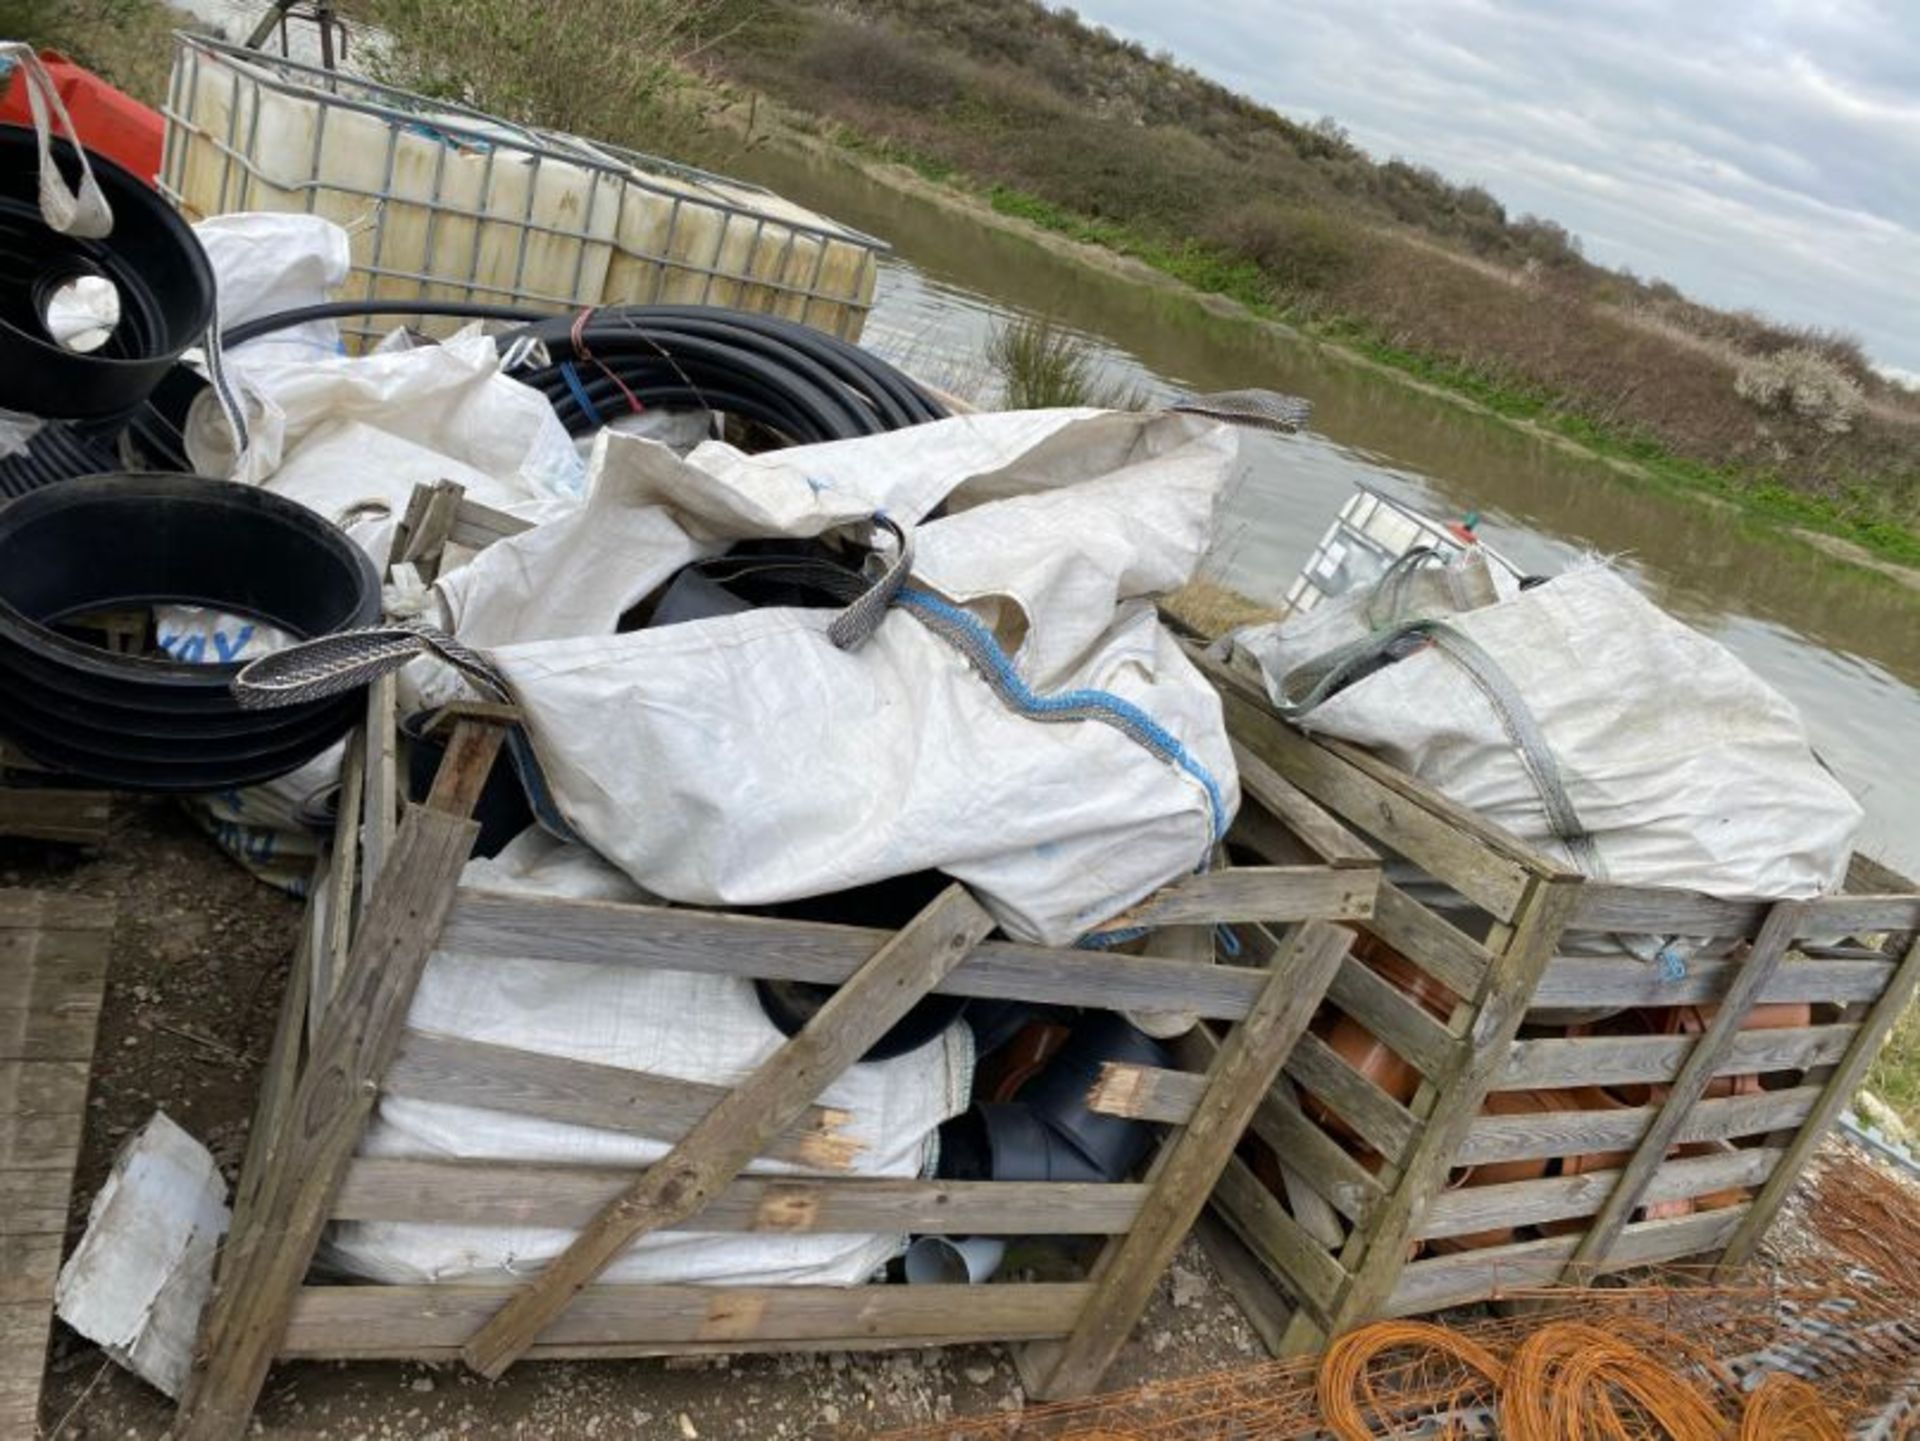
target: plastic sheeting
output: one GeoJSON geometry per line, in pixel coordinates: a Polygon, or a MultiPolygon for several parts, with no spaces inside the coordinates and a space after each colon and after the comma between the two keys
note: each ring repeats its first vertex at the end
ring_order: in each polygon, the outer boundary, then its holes
{"type": "MultiPolygon", "coordinates": [[[[777,1049],[785,1037],[766,1019],[749,980],[630,966],[484,959],[439,953],[429,963],[409,1013],[409,1029],[713,1084],[736,1085],[777,1049]]],[[[954,1025],[930,1043],[888,1061],[853,1065],[825,1090],[818,1102],[849,1114],[840,1134],[860,1144],[848,1175],[911,1178],[931,1170],[938,1124],[966,1106],[972,1083],[972,1040],[965,1025],[954,1025]]],[[[549,1122],[480,1108],[383,1095],[360,1152],[374,1157],[535,1162],[638,1169],[671,1149],[660,1137],[549,1122]]],[[[904,1243],[900,1235],[724,1234],[679,1230],[647,1236],[623,1252],[602,1277],[608,1283],[854,1284],[864,1280],[904,1243]]],[[[560,1229],[342,1222],[332,1227],[322,1260],[348,1273],[394,1283],[506,1280],[540,1267],[563,1251],[574,1233],[560,1229]]],[[[583,849],[528,831],[492,861],[471,861],[462,881],[478,889],[618,902],[646,899],[624,876],[583,849]]],[[[796,1174],[799,1166],[762,1159],[747,1167],[750,1174],[796,1174]]]]}
{"type": "Polygon", "coordinates": [[[878,437],[749,457],[714,443],[682,460],[655,444],[607,435],[596,453],[596,486],[586,511],[494,545],[440,587],[456,635],[488,652],[511,684],[560,813],[580,836],[651,892],[688,904],[755,905],[826,893],[931,868],[968,883],[1012,936],[1067,945],[1174,878],[1200,867],[1237,804],[1237,782],[1217,696],[1159,624],[1151,599],[1189,579],[1206,551],[1237,443],[1228,427],[1193,417],[1061,411],[963,417],[878,437]],[[999,690],[917,612],[891,610],[865,645],[842,651],[827,638],[834,612],[777,608],[615,635],[614,618],[687,562],[734,538],[818,535],[864,522],[877,511],[911,524],[945,501],[948,513],[915,527],[915,586],[985,638],[999,690]],[[1035,720],[1007,703],[1009,692],[1034,700],[1075,692],[1129,723],[1035,720]]]}

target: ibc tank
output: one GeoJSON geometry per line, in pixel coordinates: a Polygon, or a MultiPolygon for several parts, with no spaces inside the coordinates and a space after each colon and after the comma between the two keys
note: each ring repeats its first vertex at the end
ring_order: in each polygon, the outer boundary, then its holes
{"type": "Polygon", "coordinates": [[[190,221],[244,209],[320,213],[351,234],[353,273],[338,299],[470,299],[562,310],[602,304],[668,302],[709,303],[780,315],[856,341],[872,301],[882,243],[756,187],[625,149],[522,126],[369,81],[183,33],[177,36],[160,187],[190,221]]]}

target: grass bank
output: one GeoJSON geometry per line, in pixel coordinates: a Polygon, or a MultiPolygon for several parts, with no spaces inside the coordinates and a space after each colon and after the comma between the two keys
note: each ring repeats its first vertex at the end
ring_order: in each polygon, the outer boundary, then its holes
{"type": "Polygon", "coordinates": [[[1796,486],[1782,469],[1736,464],[1715,464],[1678,452],[1647,429],[1628,421],[1595,419],[1568,394],[1491,367],[1411,349],[1386,335],[1362,315],[1291,300],[1261,265],[1199,242],[1173,243],[1136,231],[1123,223],[1072,213],[1045,199],[999,184],[982,185],[937,159],[836,124],[826,127],[827,139],[855,156],[908,166],[925,180],[983,198],[995,213],[1077,242],[1129,257],[1196,291],[1230,300],[1256,318],[1282,322],[1303,334],[1510,423],[1555,437],[1628,473],[1678,493],[1704,493],[1782,527],[1832,536],[1903,568],[1920,567],[1920,520],[1908,498],[1919,479],[1898,472],[1885,482],[1862,477],[1827,488],[1796,486]]]}
{"type": "Polygon", "coordinates": [[[1509,216],[1487,195],[1399,161],[1373,162],[1328,122],[1305,128],[1064,14],[1016,0],[953,7],[928,0],[761,0],[699,62],[712,76],[768,96],[815,122],[818,132],[861,156],[906,164],[926,179],[970,192],[1003,216],[1135,259],[1184,284],[1286,323],[1384,368],[1674,489],[1713,495],[1787,527],[1828,535],[1897,564],[1920,565],[1920,398],[1887,384],[1848,338],[1701,307],[1668,286],[1590,264],[1565,230],[1532,216],[1509,216]]]}

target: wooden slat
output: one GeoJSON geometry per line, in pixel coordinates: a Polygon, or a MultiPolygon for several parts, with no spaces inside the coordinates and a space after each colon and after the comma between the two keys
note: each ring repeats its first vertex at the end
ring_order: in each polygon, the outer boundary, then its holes
{"type": "Polygon", "coordinates": [[[1148,1171],[1149,1195],[1133,1228],[1105,1246],[1090,1275],[1093,1291],[1069,1335],[1057,1348],[1047,1344],[1030,1345],[1016,1355],[1028,1395],[1051,1399],[1090,1393],[1135,1325],[1172,1257],[1200,1214],[1260,1100],[1275,1079],[1284,1058],[1302,1036],[1352,938],[1350,931],[1316,920],[1296,928],[1269,968],[1269,981],[1247,1018],[1227,1035],[1214,1058],[1207,1096],[1190,1121],[1163,1147],[1148,1171]]]}
{"type": "MultiPolygon", "coordinates": [[[[1764,921],[1771,902],[1723,900],[1693,892],[1592,883],[1585,887],[1571,929],[1702,937],[1744,937],[1753,935],[1764,921]]],[[[1802,923],[1801,936],[1838,931],[1872,932],[1920,928],[1920,895],[1900,894],[1889,896],[1850,896],[1815,899],[1802,923]]]]}
{"type": "Polygon", "coordinates": [[[0,1234],[0,1303],[44,1303],[50,1300],[61,1259],[63,1238],[59,1230],[50,1233],[0,1234]]]}
{"type": "Polygon", "coordinates": [[[364,805],[367,736],[364,727],[355,731],[348,741],[341,774],[340,793],[332,846],[329,853],[319,931],[311,956],[312,976],[309,1001],[310,1037],[317,1041],[322,1017],[330,1006],[339,975],[343,974],[351,944],[360,876],[360,823],[364,805]]]}
{"type": "Polygon", "coordinates": [[[1232,746],[1243,795],[1251,798],[1282,823],[1315,855],[1332,866],[1378,867],[1379,856],[1328,812],[1247,747],[1236,741],[1232,746]]]}
{"type": "MultiPolygon", "coordinates": [[[[1091,1293],[1087,1283],[970,1286],[597,1286],[586,1288],[546,1331],[533,1354],[597,1354],[622,1348],[724,1344],[724,1350],[782,1349],[807,1341],[833,1342],[846,1349],[909,1335],[929,1345],[1056,1336],[1067,1332],[1091,1293]]],[[[283,1357],[458,1357],[484,1323],[518,1292],[513,1286],[308,1286],[299,1293],[281,1349],[283,1357]]]]}
{"type": "Polygon", "coordinates": [[[0,1435],[29,1441],[40,1434],[38,1419],[41,1385],[51,1322],[51,1305],[32,1302],[0,1305],[0,1435]]]}
{"type": "Polygon", "coordinates": [[[1815,936],[1836,931],[1858,934],[1920,930],[1920,895],[1908,893],[1896,896],[1874,897],[1830,897],[1808,902],[1809,910],[1801,934],[1815,936]]]}
{"type": "Polygon", "coordinates": [[[1856,851],[1850,859],[1844,887],[1849,894],[1868,895],[1905,895],[1920,894],[1920,884],[1862,852],[1856,851]]]}
{"type": "MultiPolygon", "coordinates": [[[[448,921],[440,949],[472,957],[561,961],[592,964],[624,963],[709,973],[842,985],[889,933],[867,928],[608,902],[540,899],[463,888],[448,921]]],[[[993,942],[981,945],[937,987],[942,993],[1079,1006],[1096,995],[1108,1009],[1190,1011],[1211,1019],[1234,1020],[1244,1016],[1264,983],[1263,972],[1252,968],[993,942]]]]}
{"type": "Polygon", "coordinates": [[[1216,1213],[1209,1209],[1195,1224],[1195,1237],[1226,1290],[1269,1351],[1277,1351],[1293,1315],[1293,1311],[1270,1276],[1251,1251],[1216,1213]]]}
{"type": "MultiPolygon", "coordinates": [[[[1379,1180],[1356,1161],[1349,1152],[1300,1111],[1290,1079],[1283,1077],[1263,1096],[1250,1124],[1251,1132],[1284,1159],[1341,1215],[1358,1224],[1385,1195],[1379,1180]]],[[[1209,1067],[1219,1044],[1204,1027],[1198,1027],[1173,1043],[1181,1062],[1199,1071],[1209,1067]]]]}
{"type": "Polygon", "coordinates": [[[0,1061],[0,1169],[70,1170],[76,1158],[84,1119],[89,1067],[87,1060],[61,1060],[53,1061],[0,1061]]]}
{"type": "Polygon", "coordinates": [[[1828,1079],[1821,1097],[1789,1145],[1786,1156],[1754,1203],[1745,1222],[1731,1239],[1721,1263],[1721,1271],[1730,1271],[1747,1261],[1837,1116],[1850,1102],[1885,1037],[1920,993],[1920,936],[1912,941],[1891,984],[1871,1009],[1828,1079]]]}
{"type": "MultiPolygon", "coordinates": [[[[1433,1199],[1415,1234],[1423,1238],[1461,1236],[1493,1229],[1592,1216],[1614,1195],[1624,1174],[1619,1168],[1574,1175],[1444,1191],[1433,1199]]],[[[1761,1147],[1665,1161],[1645,1187],[1636,1204],[1649,1204],[1707,1194],[1734,1187],[1759,1185],[1769,1177],[1784,1153],[1781,1149],[1761,1147]]],[[[1581,1275],[1590,1274],[1591,1266],[1584,1266],[1581,1275]]]]}
{"type": "Polygon", "coordinates": [[[1800,902],[1781,902],[1771,909],[1744,964],[1735,973],[1713,1016],[1677,1074],[1659,1112],[1618,1178],[1618,1185],[1600,1209],[1569,1262],[1570,1278],[1604,1259],[1662,1165],[1688,1115],[1731,1050],[1750,1009],[1784,957],[1807,911],[1800,902]]]}
{"type": "MultiPolygon", "coordinates": [[[[1381,1313],[1388,1316],[1416,1315],[1497,1296],[1504,1292],[1553,1285],[1577,1243],[1577,1237],[1567,1236],[1408,1263],[1381,1313]]],[[[1720,1248],[1740,1224],[1750,1207],[1744,1204],[1726,1209],[1630,1225],[1599,1271],[1608,1272],[1708,1253],[1720,1248]]]]}
{"type": "Polygon", "coordinates": [[[507,726],[496,721],[460,721],[456,727],[436,770],[425,806],[465,818],[473,812],[507,734],[507,726]]]}
{"type": "MultiPolygon", "coordinates": [[[[325,849],[314,863],[274,1034],[263,1066],[247,1135],[247,1147],[233,1199],[229,1231],[244,1235],[251,1224],[253,1207],[265,1178],[278,1169],[278,1159],[287,1134],[286,1117],[292,1102],[305,1035],[302,1017],[311,1015],[314,959],[326,903],[323,879],[330,869],[330,856],[325,849]]],[[[358,845],[358,837],[337,833],[331,846],[358,845]]]]}
{"type": "Polygon", "coordinates": [[[377,1083],[397,1048],[409,1005],[479,828],[470,820],[420,806],[407,814],[358,931],[328,1022],[295,1091],[278,1166],[260,1184],[251,1225],[228,1235],[173,1433],[175,1441],[223,1441],[243,1431],[283,1333],[299,1287],[375,1099],[377,1083]]]}
{"type": "Polygon", "coordinates": [[[95,930],[0,930],[0,1060],[53,1061],[91,1056],[107,965],[107,950],[103,932],[95,930]]]}
{"type": "Polygon", "coordinates": [[[1243,1162],[1234,1157],[1223,1170],[1213,1192],[1216,1211],[1260,1261],[1278,1277],[1292,1299],[1323,1325],[1330,1323],[1333,1308],[1346,1284],[1347,1275],[1332,1254],[1293,1219],[1243,1162]]]}
{"type": "MultiPolygon", "coordinates": [[[[555,1121],[640,1134],[659,1141],[677,1142],[728,1094],[729,1088],[459,1038],[408,1031],[381,1084],[387,1093],[423,1100],[476,1106],[555,1121]]],[[[821,1170],[847,1170],[862,1148],[856,1139],[841,1133],[849,1118],[844,1111],[810,1106],[793,1129],[774,1140],[766,1155],[821,1170]]]]}
{"type": "Polygon", "coordinates": [[[56,789],[33,789],[0,787],[0,836],[87,846],[102,844],[108,837],[111,819],[110,795],[105,792],[56,789]]]}
{"type": "MultiPolygon", "coordinates": [[[[1146,1187],[1131,1183],[1031,1183],[739,1177],[689,1224],[698,1231],[827,1234],[911,1233],[915,1234],[1108,1235],[1125,1231],[1139,1210],[1146,1187]]],[[[626,1169],[401,1160],[361,1157],[354,1160],[334,1206],[333,1219],[483,1225],[520,1225],[578,1229],[632,1182],[633,1172],[626,1169]]]]}
{"type": "Polygon", "coordinates": [[[1459,997],[1475,995],[1493,959],[1489,950],[1392,884],[1382,881],[1374,913],[1366,928],[1459,997]]]}
{"type": "Polygon", "coordinates": [[[109,929],[113,924],[115,907],[111,900],[66,893],[7,888],[0,890],[0,932],[18,929],[38,929],[52,931],[109,929]]]}
{"type": "MultiPolygon", "coordinates": [[[[0,891],[0,1436],[35,1436],[55,1284],[67,1221],[73,1172],[84,1130],[87,1090],[114,912],[113,904],[81,897],[9,889],[0,891]]],[[[64,792],[79,804],[87,798],[64,792]]]]}
{"type": "MultiPolygon", "coordinates": [[[[1375,1316],[1393,1292],[1413,1226],[1429,1198],[1443,1185],[1452,1161],[1503,1063],[1507,1045],[1524,1019],[1527,1001],[1554,950],[1574,903],[1577,881],[1536,881],[1505,938],[1505,950],[1476,998],[1478,1012],[1466,1026],[1470,1039],[1458,1047],[1450,1069],[1428,1083],[1429,1104],[1418,1140],[1388,1197],[1364,1232],[1357,1230],[1349,1248],[1365,1252],[1352,1259],[1342,1256],[1354,1276],[1338,1307],[1331,1332],[1341,1330],[1375,1316]]],[[[1309,1327],[1289,1339],[1304,1347],[1314,1343],[1309,1327]]]]}
{"type": "MultiPolygon", "coordinates": [[[[1696,1037],[1680,1036],[1532,1040],[1513,1043],[1496,1090],[1519,1090],[1581,1085],[1612,1085],[1637,1082],[1671,1082],[1692,1050],[1696,1037]]],[[[1738,1035],[1715,1074],[1733,1075],[1782,1070],[1801,1070],[1835,1061],[1844,1055],[1858,1028],[1847,1023],[1786,1030],[1745,1032],[1738,1035]]]]}
{"type": "Polygon", "coordinates": [[[1328,997],[1427,1077],[1439,1075],[1458,1047],[1458,1039],[1422,1006],[1359,960],[1349,955],[1329,988],[1328,997]]]}
{"type": "MultiPolygon", "coordinates": [[[[1686,975],[1676,980],[1662,979],[1659,967],[1634,959],[1562,958],[1554,960],[1531,1001],[1534,1007],[1614,1007],[1695,1005],[1715,1003],[1745,963],[1731,960],[1696,960],[1688,964],[1686,975]]],[[[1874,999],[1883,991],[1894,970],[1891,961],[1853,960],[1815,960],[1784,963],[1776,969],[1759,999],[1761,1003],[1829,1002],[1843,1004],[1874,999]]]]}
{"type": "Polygon", "coordinates": [[[1208,1082],[1205,1075],[1125,1062],[1105,1062],[1087,1097],[1088,1108],[1095,1113],[1166,1124],[1183,1124],[1192,1114],[1206,1093],[1208,1082]]]}
{"type": "Polygon", "coordinates": [[[1396,1165],[1404,1158],[1419,1126],[1413,1114],[1349,1065],[1319,1037],[1309,1032],[1300,1038],[1286,1064],[1287,1075],[1351,1126],[1370,1146],[1396,1165]]]}
{"type": "Polygon", "coordinates": [[[1237,742],[1347,823],[1411,860],[1501,919],[1511,919],[1532,877],[1572,878],[1572,874],[1476,815],[1360,749],[1325,740],[1308,740],[1276,719],[1243,678],[1189,648],[1189,653],[1220,690],[1229,732],[1237,742]]]}
{"type": "Polygon", "coordinates": [[[624,1248],[649,1232],[696,1215],[765,1147],[799,1120],[816,1096],[877,1041],[993,928],[994,921],[964,887],[953,884],[888,941],[806,1024],[713,1107],[674,1148],[596,1216],[537,1278],[517,1290],[469,1340],[462,1353],[469,1368],[495,1379],[529,1348],[624,1248]]]}
{"type": "Polygon", "coordinates": [[[1228,846],[1249,852],[1261,863],[1277,865],[1306,865],[1316,863],[1320,859],[1293,831],[1256,801],[1244,796],[1224,840],[1228,846]]]}
{"type": "Polygon", "coordinates": [[[372,884],[380,878],[394,843],[401,795],[398,771],[397,700],[397,677],[386,674],[367,687],[367,718],[365,724],[365,769],[360,868],[364,895],[370,895],[372,884]]]}
{"type": "MultiPolygon", "coordinates": [[[[1654,1106],[1605,1110],[1480,1117],[1474,1122],[1454,1162],[1461,1166],[1508,1160],[1539,1159],[1596,1152],[1629,1150],[1637,1145],[1658,1109],[1654,1106]]],[[[1703,1100],[1691,1110],[1676,1139],[1681,1143],[1720,1140],[1767,1133],[1796,1125],[1810,1113],[1820,1094],[1819,1086],[1801,1086],[1757,1095],[1703,1100]]]]}
{"type": "Polygon", "coordinates": [[[1377,869],[1316,866],[1262,866],[1218,869],[1184,879],[1166,887],[1109,923],[1109,929],[1224,923],[1286,923],[1317,919],[1364,919],[1372,914],[1378,879],[1377,869]]]}
{"type": "Polygon", "coordinates": [[[470,499],[462,498],[454,513],[452,525],[446,538],[451,543],[473,550],[480,550],[498,541],[532,528],[532,523],[503,511],[483,505],[470,499]]]}
{"type": "Polygon", "coordinates": [[[63,1169],[0,1169],[0,1235],[13,1235],[62,1232],[66,1224],[71,1190],[71,1171],[63,1169]]]}

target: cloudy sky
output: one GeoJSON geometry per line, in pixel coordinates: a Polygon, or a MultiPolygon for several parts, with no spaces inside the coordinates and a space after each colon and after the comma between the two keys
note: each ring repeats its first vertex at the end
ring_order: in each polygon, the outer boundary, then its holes
{"type": "Polygon", "coordinates": [[[1703,300],[1853,332],[1883,366],[1920,373],[1920,0],[1196,0],[1075,0],[1082,17],[1175,55],[1198,70],[1301,120],[1331,114],[1376,157],[1400,156],[1432,166],[1454,181],[1482,183],[1510,209],[1551,216],[1581,236],[1591,259],[1669,280],[1703,300]]]}

